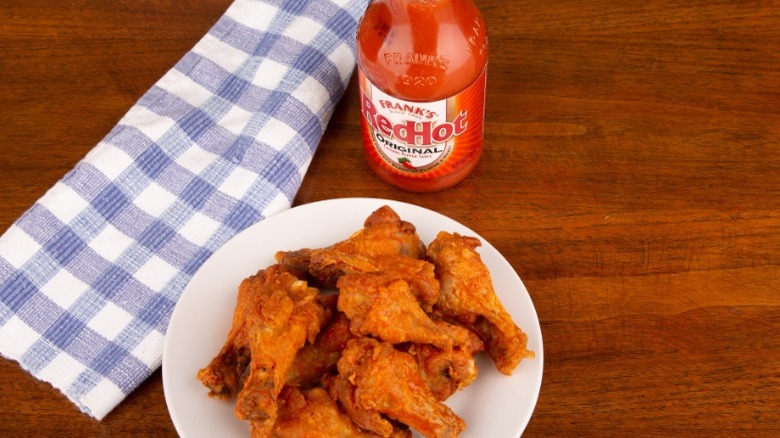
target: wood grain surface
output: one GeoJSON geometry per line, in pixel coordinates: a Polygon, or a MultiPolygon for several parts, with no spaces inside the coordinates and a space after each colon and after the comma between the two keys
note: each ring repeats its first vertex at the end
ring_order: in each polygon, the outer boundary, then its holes
{"type": "MultiPolygon", "coordinates": [[[[301,204],[337,197],[380,197],[415,203],[451,217],[480,233],[506,257],[526,284],[541,322],[545,352],[544,378],[538,403],[524,436],[708,436],[776,436],[780,435],[780,87],[780,1],[560,0],[552,2],[477,0],[491,32],[484,157],[469,178],[451,190],[423,195],[399,191],[376,180],[364,162],[360,143],[358,99],[354,79],[336,111],[294,203],[301,204]]],[[[144,92],[205,34],[231,2],[227,0],[38,1],[6,0],[0,3],[0,229],[5,230],[98,142],[144,92]]],[[[82,414],[54,388],[31,377],[14,362],[0,359],[0,436],[177,436],[166,407],[159,370],[100,423],[82,414]]]]}

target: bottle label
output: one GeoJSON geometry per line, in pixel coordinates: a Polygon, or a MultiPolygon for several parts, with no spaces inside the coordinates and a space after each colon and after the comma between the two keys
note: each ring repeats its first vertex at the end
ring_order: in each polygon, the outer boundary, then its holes
{"type": "Polygon", "coordinates": [[[385,93],[368,80],[362,70],[358,68],[364,147],[368,159],[375,161],[391,171],[405,176],[425,178],[443,175],[456,170],[469,162],[481,153],[484,122],[484,109],[486,74],[486,68],[476,81],[460,93],[442,100],[420,102],[408,101],[391,96],[385,93]]]}

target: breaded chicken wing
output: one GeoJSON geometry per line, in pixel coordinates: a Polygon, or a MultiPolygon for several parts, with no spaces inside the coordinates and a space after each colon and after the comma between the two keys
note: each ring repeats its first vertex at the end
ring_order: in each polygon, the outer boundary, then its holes
{"type": "Polygon", "coordinates": [[[339,265],[321,264],[312,269],[311,260],[316,257],[327,257],[327,252],[338,252],[351,255],[359,255],[371,257],[376,257],[392,255],[402,255],[419,259],[425,258],[425,246],[411,223],[401,220],[397,213],[388,206],[384,206],[371,213],[364,223],[363,228],[354,233],[347,239],[325,248],[312,249],[306,248],[294,251],[278,251],[275,256],[278,263],[298,272],[308,272],[310,280],[318,286],[325,288],[334,287],[338,278],[345,273],[339,265]]]}
{"type": "Polygon", "coordinates": [[[393,344],[408,342],[431,344],[443,349],[450,349],[454,346],[467,344],[469,340],[468,329],[441,321],[432,320],[423,310],[406,281],[381,272],[363,274],[352,274],[341,277],[337,285],[339,290],[338,309],[349,318],[352,333],[359,336],[371,335],[393,344]]]}
{"type": "Polygon", "coordinates": [[[302,248],[302,249],[291,251],[277,251],[274,256],[278,264],[287,271],[299,278],[310,280],[309,267],[311,255],[313,250],[309,248],[302,248]]]}
{"type": "Polygon", "coordinates": [[[482,243],[476,238],[441,231],[428,247],[428,256],[434,264],[441,283],[441,294],[434,310],[447,318],[453,318],[478,334],[485,344],[486,350],[500,372],[509,376],[522,359],[534,357],[534,353],[526,349],[527,335],[515,324],[495,293],[490,274],[476,249],[482,243]]]}
{"type": "MultiPolygon", "coordinates": [[[[210,390],[209,396],[224,399],[232,399],[236,394],[240,385],[240,380],[250,361],[250,353],[248,331],[246,325],[246,315],[253,293],[253,277],[242,280],[239,287],[232,321],[232,325],[225,342],[219,353],[211,360],[209,364],[197,372],[197,379],[210,390]]],[[[257,275],[263,275],[261,270],[257,275]]]]}
{"type": "MultiPolygon", "coordinates": [[[[301,391],[296,388],[286,386],[282,391],[279,397],[279,415],[272,431],[272,438],[311,438],[334,437],[376,438],[380,435],[360,429],[350,418],[347,414],[340,410],[336,402],[334,402],[323,388],[316,387],[301,391]]],[[[395,438],[411,438],[411,431],[405,428],[395,427],[388,436],[395,438]]]]}
{"type": "Polygon", "coordinates": [[[444,401],[457,391],[463,389],[472,383],[477,377],[478,371],[475,359],[477,353],[484,349],[483,343],[475,333],[471,332],[470,342],[466,345],[444,350],[429,344],[411,344],[406,350],[417,362],[421,375],[434,395],[439,400],[444,401]]]}
{"type": "Polygon", "coordinates": [[[336,364],[346,343],[354,337],[349,328],[349,321],[343,313],[337,311],[332,320],[323,327],[313,343],[306,343],[298,352],[287,374],[287,385],[298,387],[304,387],[318,383],[323,375],[335,370],[336,364]]]}
{"type": "Polygon", "coordinates": [[[360,254],[377,256],[395,254],[403,255],[415,258],[424,258],[426,247],[419,237],[413,224],[401,219],[396,212],[388,206],[383,206],[370,214],[364,222],[364,227],[350,236],[347,240],[337,243],[329,248],[331,249],[354,254],[360,254]]]}
{"type": "MultiPolygon", "coordinates": [[[[200,382],[210,390],[209,396],[224,399],[231,399],[236,396],[242,383],[241,379],[245,376],[245,371],[251,360],[248,331],[246,320],[247,310],[252,301],[257,284],[257,278],[266,274],[261,270],[255,275],[244,279],[239,286],[230,330],[221,350],[210,362],[207,366],[199,370],[197,377],[200,382]]],[[[316,298],[329,311],[336,311],[336,295],[329,296],[321,295],[316,298]]],[[[289,267],[272,267],[273,270],[281,270],[290,272],[289,267]]]]}
{"type": "Polygon", "coordinates": [[[246,318],[251,356],[249,367],[249,374],[237,399],[234,412],[238,418],[251,421],[252,436],[263,437],[268,435],[277,415],[277,397],[285,382],[291,365],[298,351],[306,341],[313,342],[327,317],[327,312],[317,300],[319,290],[310,287],[303,281],[274,265],[265,270],[262,275],[253,276],[251,280],[253,291],[251,303],[247,309],[246,318]]]}
{"type": "Polygon", "coordinates": [[[344,275],[382,272],[386,278],[403,279],[408,282],[411,290],[424,310],[429,311],[438,300],[440,285],[435,273],[434,265],[426,260],[418,259],[402,255],[369,256],[360,254],[353,254],[340,251],[329,250],[315,251],[312,255],[310,269],[314,272],[339,272],[333,278],[339,278],[344,275]]]}
{"type": "Polygon", "coordinates": [[[323,387],[327,389],[332,399],[338,401],[339,405],[352,420],[356,424],[363,429],[377,434],[381,436],[388,436],[393,433],[394,425],[378,411],[362,407],[356,400],[356,387],[349,379],[338,374],[325,376],[322,380],[323,387]]]}
{"type": "Polygon", "coordinates": [[[369,338],[360,338],[349,341],[338,364],[338,379],[354,386],[353,394],[355,407],[370,413],[378,413],[407,425],[427,437],[455,437],[465,429],[465,422],[433,395],[421,377],[414,358],[407,353],[396,350],[392,345],[369,338]]]}

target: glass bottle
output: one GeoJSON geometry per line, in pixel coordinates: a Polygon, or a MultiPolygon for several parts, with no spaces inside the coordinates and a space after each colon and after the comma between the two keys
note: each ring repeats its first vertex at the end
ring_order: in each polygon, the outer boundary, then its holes
{"type": "Polygon", "coordinates": [[[363,143],[368,165],[381,180],[408,191],[425,192],[445,189],[459,182],[469,174],[477,163],[482,151],[488,47],[487,29],[481,13],[471,0],[374,0],[368,6],[357,31],[357,51],[363,143]]]}

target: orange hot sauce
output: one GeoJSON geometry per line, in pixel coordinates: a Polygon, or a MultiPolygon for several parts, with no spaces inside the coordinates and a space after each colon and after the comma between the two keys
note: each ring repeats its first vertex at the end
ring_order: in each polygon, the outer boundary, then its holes
{"type": "Polygon", "coordinates": [[[369,5],[357,30],[357,48],[363,143],[368,165],[380,179],[407,191],[427,192],[445,189],[463,180],[477,164],[482,151],[486,76],[488,53],[487,29],[482,15],[471,0],[374,0],[369,5]]]}

